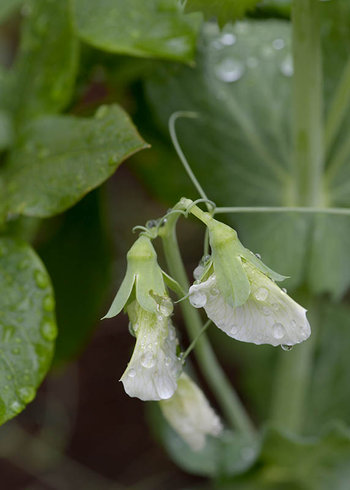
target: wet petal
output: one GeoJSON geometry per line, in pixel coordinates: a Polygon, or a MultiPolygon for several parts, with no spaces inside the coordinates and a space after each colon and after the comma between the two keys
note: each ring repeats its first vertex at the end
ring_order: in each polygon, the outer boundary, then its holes
{"type": "Polygon", "coordinates": [[[236,340],[258,344],[285,345],[294,345],[307,339],[311,333],[310,326],[306,316],[306,310],[279,288],[275,283],[253,266],[249,264],[244,264],[251,287],[251,294],[244,305],[234,308],[227,303],[218,288],[214,274],[204,283],[191,286],[190,291],[190,300],[192,304],[200,295],[205,296],[204,307],[208,317],[223,331],[236,340]]]}
{"type": "Polygon", "coordinates": [[[222,430],[222,425],[219,418],[209,404],[203,393],[200,389],[191,379],[188,375],[182,373],[178,381],[178,387],[174,395],[171,399],[160,402],[161,409],[165,417],[169,423],[174,429],[187,443],[194,451],[202,450],[205,445],[206,435],[211,435],[215,436],[219,435],[222,430]]]}
{"type": "Polygon", "coordinates": [[[170,398],[174,393],[177,387],[177,378],[181,369],[181,363],[176,354],[177,341],[175,331],[168,316],[150,313],[144,310],[138,305],[132,304],[128,311],[135,309],[136,313],[129,314],[137,339],[134,351],[128,366],[121,379],[127,394],[132,397],[136,397],[142,400],[160,400],[170,398]]]}

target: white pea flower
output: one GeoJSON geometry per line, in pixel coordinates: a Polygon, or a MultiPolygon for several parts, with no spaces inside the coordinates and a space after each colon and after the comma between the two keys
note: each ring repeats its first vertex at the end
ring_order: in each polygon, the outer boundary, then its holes
{"type": "Polygon", "coordinates": [[[138,398],[142,400],[162,400],[172,397],[177,387],[177,378],[181,370],[182,365],[176,354],[177,344],[177,338],[169,316],[172,310],[172,306],[169,298],[164,298],[161,308],[164,314],[149,313],[145,310],[135,301],[126,308],[129,316],[132,328],[137,338],[133,354],[126,370],[121,378],[126,392],[129,396],[138,398]]]}
{"type": "Polygon", "coordinates": [[[168,400],[161,401],[160,405],[163,415],[172,427],[186,442],[190,446],[192,450],[197,451],[201,450],[205,445],[207,435],[218,436],[222,430],[222,425],[220,420],[212,408],[201,390],[191,379],[188,375],[183,372],[178,380],[178,387],[174,395],[168,400]]]}
{"type": "Polygon", "coordinates": [[[136,337],[136,343],[132,357],[121,379],[127,394],[132,397],[137,397],[143,400],[159,400],[171,398],[177,387],[177,379],[181,371],[182,363],[176,356],[177,340],[174,327],[172,326],[170,316],[173,310],[173,306],[166,289],[164,282],[164,274],[157,262],[157,255],[149,238],[141,235],[136,241],[127,254],[127,272],[120,288],[105,318],[113,317],[125,308],[129,317],[131,329],[136,337]]]}
{"type": "Polygon", "coordinates": [[[208,259],[206,264],[198,267],[195,271],[195,276],[198,280],[190,287],[189,298],[192,305],[197,308],[204,307],[207,315],[218,327],[231,337],[241,341],[259,344],[265,344],[291,346],[307,339],[311,333],[310,326],[306,316],[306,310],[291,298],[273,282],[285,279],[271,270],[239,242],[236,232],[229,227],[213,219],[208,226],[213,257],[208,259]]]}

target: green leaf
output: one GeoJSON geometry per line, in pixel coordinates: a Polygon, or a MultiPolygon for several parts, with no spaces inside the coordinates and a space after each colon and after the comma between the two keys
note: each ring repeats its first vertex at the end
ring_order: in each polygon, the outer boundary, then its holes
{"type": "Polygon", "coordinates": [[[104,196],[99,189],[90,193],[79,203],[63,215],[57,223],[57,219],[46,222],[40,233],[48,238],[41,244],[38,252],[44,261],[52,279],[53,285],[55,290],[57,319],[59,333],[56,344],[54,363],[58,365],[76,356],[86,344],[92,333],[94,327],[98,325],[105,306],[106,295],[109,291],[111,276],[112,257],[107,228],[107,224],[104,220],[103,203],[104,196]]]}
{"type": "Polygon", "coordinates": [[[0,22],[2,22],[6,20],[12,13],[23,1],[24,0],[1,0],[0,7],[0,22]]]}
{"type": "MultiPolygon", "coordinates": [[[[276,206],[288,204],[293,186],[293,172],[290,156],[292,152],[290,115],[291,75],[290,27],[289,23],[278,21],[240,22],[235,26],[228,25],[221,31],[213,24],[207,24],[205,30],[195,70],[178,66],[161,66],[157,73],[147,85],[148,98],[164,131],[170,114],[178,109],[197,111],[200,117],[196,120],[178,120],[177,128],[179,140],[192,167],[209,196],[219,205],[256,206],[276,206]]],[[[286,283],[287,288],[296,287],[304,278],[304,260],[311,219],[289,213],[280,215],[234,215],[226,220],[237,227],[241,241],[249,248],[261,254],[265,263],[273,269],[291,277],[286,283]]],[[[169,162],[166,176],[156,167],[153,173],[150,165],[139,168],[142,175],[146,175],[148,183],[165,201],[172,182],[177,182],[176,189],[188,187],[185,174],[179,185],[180,163],[169,162]]]]}
{"type": "Polygon", "coordinates": [[[101,0],[97,3],[93,0],[72,0],[72,6],[73,19],[78,34],[82,40],[102,50],[135,56],[154,57],[185,61],[191,61],[194,55],[197,36],[201,22],[201,14],[184,14],[178,0],[127,0],[101,0]]]}
{"type": "Polygon", "coordinates": [[[340,490],[347,490],[350,474],[349,460],[350,456],[350,432],[345,426],[333,425],[318,438],[304,438],[290,435],[272,428],[267,430],[264,439],[260,456],[251,472],[244,477],[234,480],[220,488],[224,489],[234,488],[238,490],[254,490],[258,488],[264,490],[326,490],[333,488],[340,490]]]}
{"type": "Polygon", "coordinates": [[[0,388],[0,424],[17,415],[34,397],[37,389],[49,368],[53,352],[56,327],[54,312],[54,299],[49,277],[42,263],[30,246],[20,241],[9,238],[0,238],[0,388]]]}
{"type": "Polygon", "coordinates": [[[217,18],[220,24],[222,24],[234,20],[243,16],[248,11],[252,10],[260,0],[210,0],[187,0],[186,7],[187,11],[204,11],[206,19],[217,18]]]}
{"type": "Polygon", "coordinates": [[[19,137],[15,148],[2,172],[2,178],[6,186],[5,195],[9,212],[22,214],[27,216],[48,217],[63,211],[71,206],[87,193],[105,181],[116,169],[124,159],[147,146],[137,132],[126,113],[118,106],[100,106],[94,118],[80,118],[72,116],[49,116],[36,119],[25,127],[19,137]]]}
{"type": "Polygon", "coordinates": [[[13,133],[12,119],[9,113],[6,111],[0,109],[0,152],[8,148],[12,144],[14,136],[13,133]]]}
{"type": "Polygon", "coordinates": [[[49,0],[29,0],[25,5],[25,12],[26,17],[23,22],[20,47],[11,75],[13,77],[10,97],[12,109],[16,115],[18,122],[45,113],[56,113],[62,110],[70,100],[77,71],[78,57],[78,42],[72,30],[68,10],[68,0],[53,1],[49,0]]]}
{"type": "MultiPolygon", "coordinates": [[[[290,22],[268,20],[241,22],[233,26],[228,25],[221,31],[212,23],[206,25],[200,47],[196,70],[176,65],[169,66],[161,65],[146,87],[149,102],[158,122],[165,134],[168,119],[172,113],[180,109],[198,112],[200,118],[177,121],[178,138],[193,170],[210,198],[220,206],[293,206],[294,181],[291,117],[291,76],[293,71],[290,42],[290,22]]],[[[260,253],[269,267],[290,277],[286,282],[286,287],[291,290],[306,281],[316,293],[331,293],[336,299],[343,295],[350,283],[350,269],[347,265],[350,230],[345,217],[308,216],[290,212],[282,214],[234,214],[225,218],[238,230],[240,239],[246,247],[260,253]]],[[[325,176],[325,192],[329,206],[350,206],[350,161],[345,160],[340,172],[336,170],[331,161],[327,166],[333,170],[325,176]]],[[[139,170],[148,183],[163,200],[173,193],[171,184],[177,180],[176,192],[187,187],[185,173],[179,185],[179,165],[168,162],[166,176],[150,164],[139,170]]],[[[329,87],[334,87],[342,72],[329,50],[327,67],[335,66],[325,72],[327,97],[332,93],[329,87]]],[[[329,47],[334,29],[339,38],[333,19],[330,25],[324,21],[324,44],[329,47]]],[[[350,51],[350,35],[349,41],[340,47],[344,66],[345,51],[350,51]]],[[[344,144],[350,147],[348,133],[344,134],[344,144]]],[[[333,39],[334,58],[340,61],[333,39]]],[[[331,7],[323,5],[324,18],[331,7]]],[[[344,35],[350,30],[349,26],[341,31],[344,35]]]]}
{"type": "Polygon", "coordinates": [[[175,462],[179,466],[186,471],[198,475],[213,477],[220,474],[230,475],[239,474],[245,472],[254,462],[258,451],[259,441],[252,443],[246,436],[238,434],[225,430],[220,437],[207,437],[207,442],[204,448],[200,451],[193,451],[181,437],[172,429],[163,416],[157,404],[153,403],[148,405],[148,420],[156,436],[165,448],[169,455],[175,462]]]}
{"type": "Polygon", "coordinates": [[[350,401],[349,381],[350,375],[349,353],[350,347],[350,333],[349,326],[350,310],[347,305],[326,304],[319,309],[319,325],[315,325],[317,343],[315,351],[315,363],[309,393],[308,405],[306,413],[305,427],[308,433],[315,434],[327,423],[331,420],[341,420],[350,425],[350,415],[349,411],[350,401]]]}

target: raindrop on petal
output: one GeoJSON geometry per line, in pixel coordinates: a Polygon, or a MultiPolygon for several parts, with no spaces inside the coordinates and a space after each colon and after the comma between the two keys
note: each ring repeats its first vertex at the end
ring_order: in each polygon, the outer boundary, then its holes
{"type": "Polygon", "coordinates": [[[273,334],[276,339],[280,339],[283,338],[285,331],[284,333],[284,328],[282,324],[280,323],[275,323],[273,326],[273,334]]]}

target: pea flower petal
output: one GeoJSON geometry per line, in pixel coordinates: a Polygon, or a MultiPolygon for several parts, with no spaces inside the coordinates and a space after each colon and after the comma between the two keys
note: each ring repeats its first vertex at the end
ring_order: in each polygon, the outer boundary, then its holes
{"type": "Polygon", "coordinates": [[[222,425],[220,420],[212,408],[201,390],[184,371],[179,378],[178,383],[178,387],[174,395],[168,400],[164,400],[159,403],[163,414],[167,421],[186,443],[195,451],[201,450],[205,445],[207,435],[218,436],[222,430],[222,425]]]}
{"type": "Polygon", "coordinates": [[[170,317],[170,308],[166,308],[166,300],[170,303],[170,299],[164,298],[163,303],[160,303],[158,314],[151,313],[143,309],[135,300],[126,308],[137,340],[132,357],[121,379],[127,394],[132,397],[136,397],[142,400],[161,400],[170,398],[174,393],[177,387],[177,379],[181,369],[181,361],[176,357],[177,339],[170,317]]]}
{"type": "Polygon", "coordinates": [[[247,275],[250,285],[250,293],[246,302],[242,305],[235,308],[227,303],[217,283],[215,273],[211,274],[207,280],[201,283],[192,285],[189,292],[192,305],[196,307],[204,307],[207,315],[218,327],[231,337],[244,342],[251,342],[257,344],[285,345],[290,346],[304,341],[310,336],[311,332],[309,323],[306,317],[306,310],[292,299],[269,278],[251,263],[242,261],[242,265],[247,275]]]}

